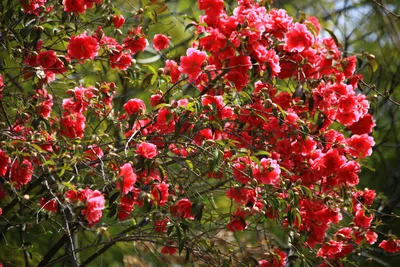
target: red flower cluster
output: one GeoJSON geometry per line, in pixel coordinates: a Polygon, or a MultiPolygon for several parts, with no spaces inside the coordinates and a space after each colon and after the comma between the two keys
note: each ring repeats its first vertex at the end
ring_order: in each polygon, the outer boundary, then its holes
{"type": "Polygon", "coordinates": [[[88,222],[90,227],[98,223],[102,216],[102,212],[105,207],[105,201],[104,197],[101,192],[97,190],[93,190],[86,188],[87,189],[74,191],[75,190],[70,190],[66,192],[65,196],[67,200],[73,203],[77,201],[83,202],[85,206],[82,210],[81,214],[86,216],[85,217],[88,222]]]}
{"type": "Polygon", "coordinates": [[[132,115],[138,114],[138,115],[142,114],[146,112],[146,106],[143,100],[135,98],[136,99],[131,99],[126,103],[125,103],[123,107],[126,112],[131,116],[132,115]]]}
{"type": "Polygon", "coordinates": [[[120,167],[120,171],[119,175],[122,179],[122,180],[119,184],[117,181],[117,189],[121,190],[123,195],[125,195],[133,189],[136,181],[137,177],[133,170],[132,166],[130,163],[126,163],[120,167]],[[121,185],[122,183],[122,187],[121,185]]]}
{"type": "Polygon", "coordinates": [[[122,27],[125,22],[125,19],[123,15],[115,15],[117,14],[113,15],[113,23],[115,28],[117,28],[117,29],[122,27]]]}
{"type": "Polygon", "coordinates": [[[170,40],[167,36],[160,34],[156,34],[154,37],[153,42],[153,46],[156,51],[160,51],[165,49],[168,48],[170,41],[170,40]]]}
{"type": "Polygon", "coordinates": [[[83,14],[85,11],[87,9],[92,7],[94,3],[100,4],[101,2],[101,0],[63,0],[64,7],[64,11],[69,12],[79,13],[83,14]]]}
{"type": "Polygon", "coordinates": [[[92,59],[92,60],[97,56],[99,48],[99,44],[96,38],[89,36],[85,33],[83,33],[76,36],[72,36],[67,47],[67,51],[69,56],[72,58],[79,60],[92,59]]]}
{"type": "Polygon", "coordinates": [[[153,144],[145,142],[139,142],[141,143],[137,144],[137,148],[136,153],[141,156],[148,159],[152,159],[158,155],[158,153],[157,146],[153,144]]]}

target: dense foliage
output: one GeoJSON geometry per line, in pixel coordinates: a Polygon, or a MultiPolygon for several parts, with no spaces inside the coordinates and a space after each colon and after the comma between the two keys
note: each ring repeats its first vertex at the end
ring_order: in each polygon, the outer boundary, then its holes
{"type": "Polygon", "coordinates": [[[275,9],[264,1],[240,0],[232,11],[220,0],[198,0],[198,7],[204,14],[187,24],[185,31],[193,31],[194,37],[178,43],[164,32],[148,35],[149,30],[169,8],[163,1],[144,1],[125,19],[116,5],[110,2],[64,0],[62,4],[49,1],[21,1],[22,10],[14,10],[11,1],[3,3],[1,44],[3,51],[0,109],[3,123],[0,130],[1,228],[0,243],[5,252],[18,249],[23,258],[1,256],[4,263],[46,266],[65,263],[72,266],[84,266],[90,264],[119,243],[133,241],[135,250],[154,253],[155,258],[178,254],[186,261],[207,265],[284,266],[287,262],[312,266],[340,266],[343,262],[362,266],[372,259],[368,255],[374,246],[389,252],[400,251],[400,243],[394,235],[380,231],[380,220],[374,220],[376,192],[367,188],[358,189],[360,171],[375,144],[371,134],[375,121],[369,111],[369,98],[357,90],[370,87],[357,70],[357,60],[377,71],[374,56],[365,52],[347,57],[341,51],[342,47],[335,36],[320,38],[321,27],[315,16],[291,18],[284,9],[275,9]],[[185,52],[174,58],[168,53],[183,45],[185,52]],[[147,53],[153,55],[153,60],[143,57],[147,53]]]}

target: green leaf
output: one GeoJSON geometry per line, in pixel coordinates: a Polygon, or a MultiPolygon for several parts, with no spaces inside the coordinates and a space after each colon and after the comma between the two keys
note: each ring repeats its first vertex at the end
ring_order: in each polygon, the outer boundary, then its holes
{"type": "Polygon", "coordinates": [[[193,163],[189,160],[188,159],[186,160],[185,161],[190,170],[193,170],[194,168],[193,163]]]}
{"type": "Polygon", "coordinates": [[[161,103],[159,104],[153,108],[153,110],[157,110],[163,107],[171,107],[171,105],[166,103],[161,103]]]}
{"type": "Polygon", "coordinates": [[[337,37],[336,36],[333,32],[333,31],[330,30],[325,28],[324,30],[328,32],[334,41],[337,47],[340,47],[341,46],[339,42],[337,37]]]}
{"type": "Polygon", "coordinates": [[[114,203],[108,210],[108,212],[107,217],[110,218],[114,218],[112,217],[116,216],[117,212],[117,207],[114,203]]]}
{"type": "Polygon", "coordinates": [[[270,153],[266,151],[259,151],[255,153],[254,152],[254,156],[258,156],[263,155],[270,157],[270,153]]]}
{"type": "Polygon", "coordinates": [[[370,66],[373,72],[376,72],[379,66],[376,60],[374,59],[376,58],[368,57],[368,66],[370,66]]]}
{"type": "Polygon", "coordinates": [[[110,197],[109,202],[109,206],[111,206],[117,199],[120,195],[120,192],[117,192],[115,193],[110,197]]]}
{"type": "Polygon", "coordinates": [[[197,25],[193,23],[191,23],[186,26],[184,31],[186,32],[187,30],[197,25]]]}
{"type": "Polygon", "coordinates": [[[168,227],[167,232],[167,236],[171,236],[173,230],[175,226],[173,225],[172,225],[168,227]]]}
{"type": "Polygon", "coordinates": [[[32,143],[30,143],[30,146],[39,152],[45,152],[41,147],[36,144],[32,143]]]}
{"type": "Polygon", "coordinates": [[[183,250],[185,242],[184,239],[180,239],[182,240],[179,240],[178,245],[178,249],[180,255],[183,250]]]}
{"type": "Polygon", "coordinates": [[[302,85],[299,83],[296,87],[294,92],[292,96],[292,100],[293,99],[297,97],[299,97],[301,99],[304,93],[304,89],[302,85]]]}
{"type": "Polygon", "coordinates": [[[42,165],[42,166],[51,165],[49,166],[54,166],[56,163],[52,160],[49,160],[45,161],[42,165]]]}
{"type": "Polygon", "coordinates": [[[142,89],[144,90],[148,88],[151,83],[152,79],[153,81],[153,76],[156,76],[153,74],[148,74],[143,80],[141,86],[142,89]]]}

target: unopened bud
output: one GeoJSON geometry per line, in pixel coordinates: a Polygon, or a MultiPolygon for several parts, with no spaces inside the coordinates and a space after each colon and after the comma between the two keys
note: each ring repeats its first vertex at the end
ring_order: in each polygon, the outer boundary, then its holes
{"type": "Polygon", "coordinates": [[[144,12],[143,8],[139,8],[137,12],[137,15],[140,15],[144,13],[144,12]]]}

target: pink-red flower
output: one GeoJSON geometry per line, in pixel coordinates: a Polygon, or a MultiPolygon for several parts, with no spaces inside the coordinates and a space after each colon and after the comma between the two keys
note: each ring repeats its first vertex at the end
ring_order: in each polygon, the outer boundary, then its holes
{"type": "Polygon", "coordinates": [[[178,249],[175,247],[170,246],[172,245],[168,245],[164,246],[161,250],[161,253],[170,255],[174,255],[177,251],[178,253],[178,249]]]}
{"type": "Polygon", "coordinates": [[[118,28],[122,27],[125,22],[125,20],[124,16],[115,14],[114,16],[113,14],[112,22],[113,20],[114,27],[118,29],[118,28]]]}
{"type": "Polygon", "coordinates": [[[198,78],[201,73],[202,69],[201,69],[203,64],[207,57],[207,55],[204,51],[200,51],[194,48],[189,48],[187,51],[187,56],[182,56],[180,59],[180,64],[179,71],[184,74],[188,75],[190,81],[194,81],[198,78]]]}
{"type": "Polygon", "coordinates": [[[86,218],[89,223],[90,226],[92,226],[100,221],[100,220],[102,216],[102,211],[105,207],[105,201],[104,197],[100,191],[96,190],[92,191],[91,189],[85,189],[83,193],[85,195],[85,199],[86,207],[82,210],[82,214],[85,215],[86,218]]]}
{"type": "Polygon", "coordinates": [[[8,166],[10,162],[10,158],[6,155],[4,151],[0,149],[0,176],[5,176],[8,169],[8,166]]]}
{"type": "Polygon", "coordinates": [[[139,142],[141,143],[137,144],[137,148],[136,153],[141,156],[148,159],[151,159],[157,156],[158,155],[158,151],[157,146],[151,143],[145,142],[139,142]]]}
{"type": "Polygon", "coordinates": [[[339,242],[331,240],[323,245],[317,252],[317,256],[320,257],[331,259],[339,259],[345,257],[345,256],[353,251],[353,249],[352,245],[341,242],[339,242]]]}
{"type": "Polygon", "coordinates": [[[172,84],[178,82],[180,75],[180,73],[178,65],[174,60],[169,60],[169,59],[165,61],[165,66],[164,70],[167,72],[165,73],[171,77],[172,84]]]}
{"type": "Polygon", "coordinates": [[[151,95],[150,99],[150,103],[152,107],[156,107],[157,105],[161,103],[162,102],[160,102],[163,97],[161,94],[155,94],[151,95]]]}
{"type": "Polygon", "coordinates": [[[40,201],[40,204],[43,209],[56,213],[57,213],[58,209],[58,205],[56,201],[54,199],[50,200],[46,200],[46,199],[42,197],[40,201]]]}
{"type": "Polygon", "coordinates": [[[253,170],[253,174],[256,179],[265,184],[276,184],[279,178],[279,176],[281,172],[279,165],[276,160],[274,160],[270,158],[262,158],[260,161],[260,167],[258,166],[254,166],[253,170]]]}
{"type": "Polygon", "coordinates": [[[131,99],[126,103],[125,103],[123,107],[126,112],[130,115],[139,114],[139,115],[145,113],[146,111],[146,106],[142,99],[133,98],[135,99],[131,99]]]}
{"type": "Polygon", "coordinates": [[[154,227],[156,232],[160,233],[168,231],[167,230],[167,225],[169,221],[170,221],[168,217],[160,221],[156,221],[154,227]]]}
{"type": "Polygon", "coordinates": [[[130,191],[132,190],[137,179],[137,176],[133,170],[132,166],[130,163],[126,163],[120,167],[120,170],[119,177],[123,178],[122,179],[122,181],[120,182],[117,182],[117,189],[121,190],[124,195],[125,195],[130,191]],[[120,183],[121,184],[122,183],[122,191],[120,183]]]}
{"type": "Polygon", "coordinates": [[[168,47],[170,43],[170,39],[166,36],[162,34],[156,34],[154,37],[153,42],[153,46],[156,51],[160,51],[165,49],[168,48],[168,47]]]}
{"type": "Polygon", "coordinates": [[[135,198],[130,196],[131,195],[124,195],[120,200],[121,204],[120,206],[120,210],[118,213],[118,218],[120,221],[124,220],[129,217],[129,215],[133,210],[136,203],[135,198]]]}
{"type": "Polygon", "coordinates": [[[194,219],[194,216],[191,211],[192,206],[192,202],[189,200],[185,198],[176,202],[174,206],[172,207],[171,208],[171,212],[177,216],[180,217],[188,219],[194,219]]]}
{"type": "Polygon", "coordinates": [[[243,218],[239,217],[235,217],[237,218],[232,218],[232,219],[227,225],[227,227],[228,231],[232,232],[241,231],[245,230],[247,227],[248,226],[246,222],[243,218]]]}
{"type": "Polygon", "coordinates": [[[390,239],[388,240],[383,240],[378,246],[387,252],[395,253],[400,251],[400,240],[390,239]]]}
{"type": "Polygon", "coordinates": [[[129,49],[132,54],[135,54],[140,51],[144,51],[147,46],[148,46],[148,42],[146,38],[145,37],[131,38],[133,37],[128,37],[124,39],[123,40],[123,46],[125,49],[129,49]]]}
{"type": "Polygon", "coordinates": [[[91,59],[93,60],[98,53],[99,48],[99,44],[96,38],[89,36],[85,33],[83,33],[76,36],[72,36],[68,45],[67,48],[68,55],[72,58],[79,60],[91,59]]]}
{"type": "Polygon", "coordinates": [[[168,197],[169,195],[168,191],[169,185],[164,182],[162,182],[162,183],[154,185],[154,186],[151,192],[155,202],[160,206],[164,206],[168,201],[168,197]]]}
{"type": "Polygon", "coordinates": [[[371,115],[370,114],[366,114],[356,122],[349,126],[348,127],[351,131],[354,134],[358,135],[367,134],[371,133],[373,128],[375,125],[375,123],[371,115]]]}
{"type": "Polygon", "coordinates": [[[19,189],[20,187],[29,183],[32,177],[34,168],[32,164],[29,160],[25,159],[20,163],[17,159],[13,161],[11,168],[11,181],[15,183],[16,188],[19,189]]]}
{"type": "Polygon", "coordinates": [[[84,135],[85,123],[86,119],[84,115],[80,113],[70,114],[64,113],[64,116],[61,121],[61,125],[60,134],[67,137],[72,138],[82,138],[84,135]]]}
{"type": "Polygon", "coordinates": [[[295,23],[294,27],[287,32],[286,35],[286,44],[285,49],[290,52],[296,51],[298,52],[302,52],[303,50],[308,48],[313,45],[314,41],[314,37],[313,36],[308,30],[305,24],[295,23]]]}
{"type": "Polygon", "coordinates": [[[347,141],[346,151],[352,156],[354,157],[363,158],[372,154],[372,146],[375,145],[374,139],[366,134],[362,134],[364,135],[354,135],[350,138],[347,141]]]}

